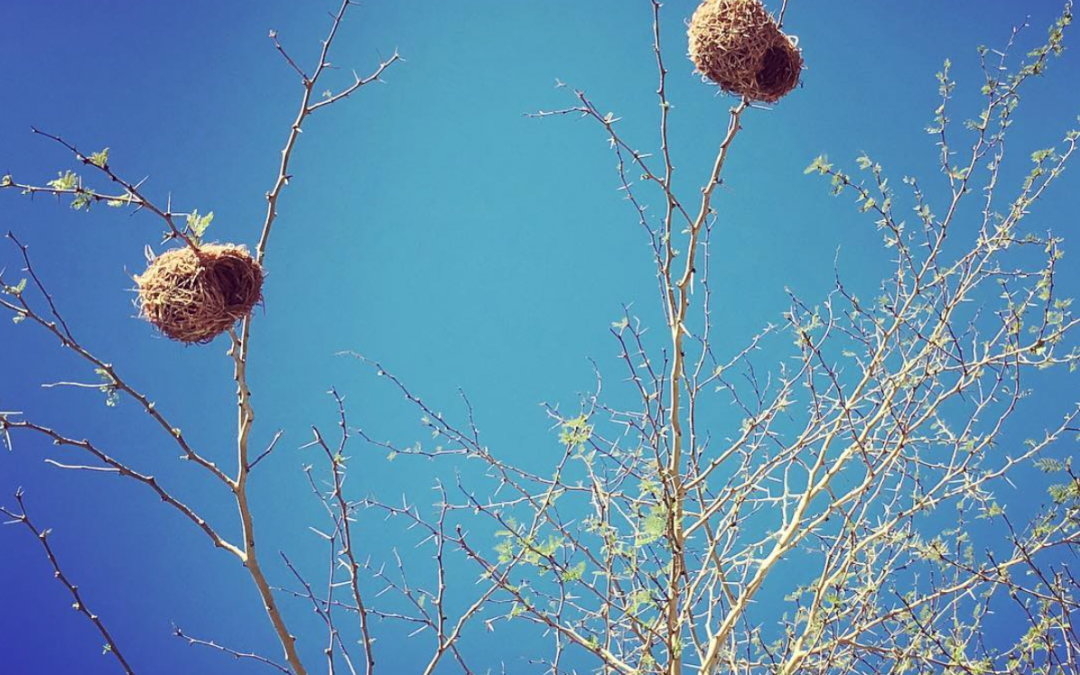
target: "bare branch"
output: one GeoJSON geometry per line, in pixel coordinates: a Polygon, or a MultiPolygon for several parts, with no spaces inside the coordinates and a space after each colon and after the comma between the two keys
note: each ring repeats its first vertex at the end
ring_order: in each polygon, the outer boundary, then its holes
{"type": "Polygon", "coordinates": [[[12,520],[8,524],[16,524],[24,526],[38,541],[52,566],[55,578],[63,584],[74,600],[72,607],[90,621],[104,640],[103,652],[113,656],[127,675],[136,675],[121,650],[99,616],[92,612],[87,606],[78,588],[63,571],[48,539],[52,529],[39,529],[32,521],[26,510],[23,492],[21,488],[13,495],[19,507],[18,513],[0,505],[0,512],[12,520]]]}

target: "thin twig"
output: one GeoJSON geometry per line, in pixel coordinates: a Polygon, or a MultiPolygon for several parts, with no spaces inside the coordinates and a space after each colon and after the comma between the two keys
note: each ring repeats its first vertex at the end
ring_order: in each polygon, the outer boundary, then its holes
{"type": "Polygon", "coordinates": [[[241,652],[224,646],[212,641],[204,640],[192,637],[184,633],[180,627],[174,624],[173,629],[173,634],[177,637],[186,641],[191,646],[202,646],[216,650],[234,657],[238,660],[243,659],[253,660],[269,666],[287,675],[292,675],[292,672],[286,667],[258,654],[251,652],[241,652]]]}
{"type": "Polygon", "coordinates": [[[74,599],[72,607],[90,621],[105,641],[103,650],[114,657],[128,675],[134,675],[134,671],[100,617],[89,609],[78,588],[62,570],[59,561],[48,540],[51,529],[42,530],[35,526],[28,515],[24,500],[23,490],[21,488],[13,495],[19,507],[19,513],[0,506],[0,512],[11,519],[10,524],[21,524],[34,535],[43,549],[54,571],[54,577],[62,583],[74,599]]]}

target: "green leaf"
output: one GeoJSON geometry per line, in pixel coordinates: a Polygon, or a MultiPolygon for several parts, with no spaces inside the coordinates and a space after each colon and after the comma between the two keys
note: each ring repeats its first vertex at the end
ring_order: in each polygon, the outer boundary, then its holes
{"type": "Polygon", "coordinates": [[[822,154],[815,158],[811,164],[806,167],[803,174],[811,174],[815,172],[824,175],[832,168],[832,165],[827,162],[827,155],[822,154]]]}
{"type": "Polygon", "coordinates": [[[581,561],[571,568],[568,568],[562,576],[564,582],[572,582],[581,580],[584,574],[586,567],[585,561],[581,561]]]}
{"type": "Polygon", "coordinates": [[[100,168],[104,168],[108,162],[109,148],[107,147],[99,152],[93,153],[88,157],[88,161],[92,164],[100,168]]]}
{"type": "Polygon", "coordinates": [[[77,188],[76,194],[73,198],[71,205],[72,209],[77,210],[88,209],[93,202],[95,194],[93,191],[77,188]]]}
{"type": "Polygon", "coordinates": [[[1032,162],[1036,163],[1040,163],[1055,157],[1055,148],[1047,148],[1045,149],[1038,150],[1032,153],[1031,158],[1032,162]]]}
{"type": "Polygon", "coordinates": [[[664,508],[659,506],[650,507],[650,512],[644,519],[641,524],[641,529],[636,542],[638,546],[643,546],[653,542],[665,535],[667,528],[667,514],[664,508]]]}
{"type": "Polygon", "coordinates": [[[495,551],[497,555],[497,559],[499,563],[505,563],[510,561],[513,557],[513,544],[508,540],[504,540],[495,546],[495,551]]]}
{"type": "Polygon", "coordinates": [[[203,235],[210,225],[215,214],[211,211],[204,216],[200,216],[197,210],[193,210],[193,212],[187,216],[187,227],[196,239],[201,239],[203,235]]]}
{"type": "Polygon", "coordinates": [[[69,170],[65,172],[58,172],[58,178],[48,182],[47,185],[56,190],[73,190],[78,187],[79,181],[78,175],[69,170]]]}
{"type": "Polygon", "coordinates": [[[1040,458],[1034,461],[1034,465],[1041,471],[1047,473],[1053,473],[1061,471],[1064,469],[1064,464],[1059,460],[1051,458],[1040,458]]]}
{"type": "Polygon", "coordinates": [[[118,405],[120,398],[116,382],[112,375],[105,368],[96,368],[95,372],[101,379],[103,383],[98,388],[105,396],[105,402],[106,406],[112,408],[118,405]]]}
{"type": "Polygon", "coordinates": [[[585,444],[590,439],[593,428],[588,422],[588,418],[583,414],[575,418],[567,420],[563,423],[559,438],[561,444],[569,446],[579,446],[585,444]]]}
{"type": "Polygon", "coordinates": [[[4,285],[0,286],[0,292],[2,292],[9,295],[16,296],[20,295],[25,289],[28,281],[24,277],[16,286],[4,285]]]}

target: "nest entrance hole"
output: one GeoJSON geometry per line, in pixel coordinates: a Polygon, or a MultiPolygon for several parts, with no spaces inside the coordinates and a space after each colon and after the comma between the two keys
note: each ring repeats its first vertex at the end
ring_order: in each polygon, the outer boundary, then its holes
{"type": "Polygon", "coordinates": [[[242,259],[229,256],[224,256],[214,261],[206,271],[212,286],[217,288],[222,297],[227,308],[232,308],[249,304],[255,285],[250,264],[242,259]]]}
{"type": "Polygon", "coordinates": [[[779,97],[791,90],[797,84],[802,61],[793,47],[788,44],[781,44],[770,47],[764,54],[760,68],[755,77],[759,89],[770,96],[779,97]]]}

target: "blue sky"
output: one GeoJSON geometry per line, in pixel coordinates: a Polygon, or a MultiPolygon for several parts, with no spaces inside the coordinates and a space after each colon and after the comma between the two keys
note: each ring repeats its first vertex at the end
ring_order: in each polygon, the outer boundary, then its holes
{"type": "MultiPolygon", "coordinates": [[[[557,77],[623,118],[622,133],[643,150],[655,151],[657,118],[649,4],[646,0],[469,0],[365,0],[347,20],[332,59],[344,84],[352,67],[365,74],[397,47],[406,59],[356,98],[315,115],[305,127],[267,261],[266,303],[255,322],[251,370],[258,415],[256,447],[284,428],[284,448],[261,468],[253,493],[267,552],[283,548],[304,564],[320,564],[305,528],[318,512],[300,473],[311,423],[331,427],[335,408],[325,393],[331,384],[347,394],[354,423],[402,443],[418,436],[415,414],[339,350],[357,350],[383,361],[429,400],[452,411],[459,386],[469,393],[489,443],[516,460],[542,466],[559,448],[539,403],[573,405],[593,383],[590,356],[605,370],[618,367],[607,328],[627,303],[659,330],[653,268],[633,211],[620,197],[613,157],[599,128],[587,121],[529,119],[522,113],[574,104],[557,77]]],[[[328,25],[328,1],[174,2],[10,0],[0,32],[0,171],[38,184],[73,166],[61,148],[28,133],[31,125],[62,135],[88,150],[109,146],[114,167],[180,208],[215,212],[211,238],[253,244],[301,87],[266,35],[273,28],[296,58],[310,65],[328,25]]],[[[978,92],[976,45],[1000,45],[1030,10],[1029,46],[1041,39],[1059,4],[967,0],[949,3],[791,0],[786,22],[805,52],[804,85],[771,110],[750,110],[726,171],[714,259],[722,348],[734,348],[786,309],[785,285],[812,300],[828,292],[838,248],[841,269],[871,294],[885,258],[872,225],[802,170],[820,152],[849,165],[865,150],[893,175],[935,176],[936,150],[924,130],[938,101],[934,73],[951,57],[961,110],[978,92]]],[[[170,623],[240,648],[279,654],[245,572],[136,488],[110,478],[57,471],[41,461],[55,452],[38,438],[20,437],[15,452],[0,454],[0,504],[21,484],[36,520],[55,529],[53,542],[66,565],[135,662],[160,663],[153,673],[257,671],[185,646],[170,635],[170,623]]],[[[236,406],[225,342],[185,349],[160,337],[134,316],[132,278],[161,233],[154,218],[99,208],[80,214],[47,198],[0,193],[0,228],[22,238],[80,341],[116,365],[219,461],[229,461],[236,406]]],[[[135,459],[215,517],[230,519],[233,506],[182,464],[129,402],[108,409],[94,392],[40,388],[40,383],[94,376],[38,329],[0,322],[0,410],[13,409],[135,459]]],[[[51,577],[40,551],[22,531],[0,529],[0,672],[115,673],[96,636],[51,577]]],[[[732,102],[699,81],[685,57],[685,25],[695,3],[673,0],[663,7],[674,147],[679,185],[689,194],[707,173],[732,102]]],[[[1080,58],[1072,48],[1026,94],[1012,143],[1026,153],[1058,142],[1080,110],[1080,58]]],[[[380,486],[427,499],[428,468],[405,473],[376,449],[358,448],[351,486],[357,496],[380,486]]],[[[1039,227],[1073,235],[1078,174],[1072,174],[1039,206],[1039,227]]],[[[414,663],[396,644],[383,651],[388,672],[414,663]]],[[[1051,383],[1050,400],[1075,397],[1075,379],[1051,383]]],[[[294,605],[299,634],[316,628],[304,606],[294,605]]],[[[0,247],[0,267],[17,268],[16,249],[0,247]]],[[[504,642],[490,646],[492,658],[521,658],[504,642]]],[[[1080,277],[1070,261],[1065,282],[1080,277]]]]}

